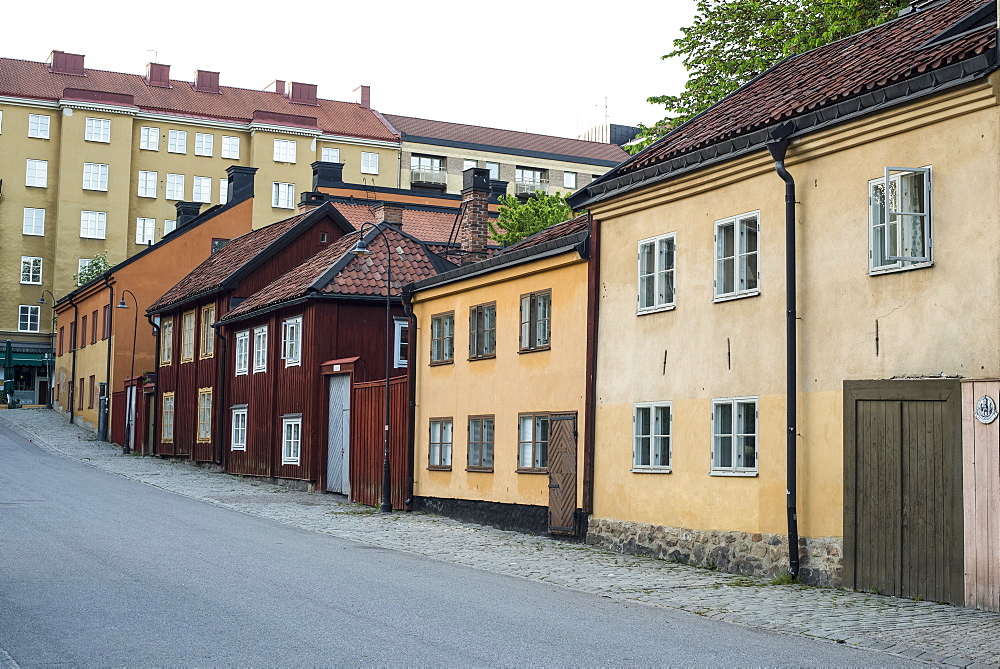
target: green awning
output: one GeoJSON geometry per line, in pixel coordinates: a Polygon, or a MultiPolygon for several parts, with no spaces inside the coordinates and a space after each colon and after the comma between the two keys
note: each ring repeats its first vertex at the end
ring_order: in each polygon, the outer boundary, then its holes
{"type": "Polygon", "coordinates": [[[16,352],[16,351],[12,353],[12,366],[22,365],[23,366],[35,366],[46,367],[49,363],[43,358],[43,354],[16,352]]]}

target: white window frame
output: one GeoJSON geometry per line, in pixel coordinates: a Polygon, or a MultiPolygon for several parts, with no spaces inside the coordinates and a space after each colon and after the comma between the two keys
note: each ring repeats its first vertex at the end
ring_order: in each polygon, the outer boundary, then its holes
{"type": "Polygon", "coordinates": [[[161,441],[165,443],[169,443],[173,441],[174,433],[175,404],[175,395],[172,391],[163,395],[162,416],[161,441]]]}
{"type": "Polygon", "coordinates": [[[158,151],[159,149],[160,130],[156,127],[150,127],[144,126],[140,128],[140,149],[143,150],[158,151]]]}
{"type": "Polygon", "coordinates": [[[27,285],[42,285],[43,257],[22,256],[21,260],[20,283],[27,285]]]}
{"type": "Polygon", "coordinates": [[[154,218],[142,217],[137,217],[136,222],[136,234],[135,243],[141,245],[147,245],[154,240],[156,220],[154,218]]]}
{"type": "Polygon", "coordinates": [[[402,357],[401,347],[402,341],[401,335],[403,330],[407,330],[407,352],[409,351],[412,343],[409,338],[409,322],[407,318],[394,317],[394,333],[393,346],[394,368],[406,368],[408,365],[408,358],[402,357]]]}
{"type": "Polygon", "coordinates": [[[196,442],[201,443],[207,443],[212,441],[212,426],[213,388],[209,387],[198,388],[197,415],[196,413],[197,423],[196,442]]]}
{"type": "Polygon", "coordinates": [[[168,365],[172,364],[173,342],[173,328],[174,318],[163,319],[161,324],[160,339],[160,365],[168,365]]]}
{"type": "Polygon", "coordinates": [[[544,412],[518,414],[517,430],[518,440],[518,471],[544,471],[548,469],[548,461],[549,447],[551,440],[551,414],[544,412]],[[541,439],[539,433],[539,427],[542,420],[545,424],[545,438],[541,439]],[[530,427],[530,434],[524,430],[525,420],[530,427]],[[538,444],[544,444],[544,448],[539,448],[538,444]]]}
{"type": "Polygon", "coordinates": [[[138,180],[137,197],[150,198],[156,199],[157,195],[157,190],[158,172],[152,171],[140,170],[138,173],[138,180]]]}
{"type": "Polygon", "coordinates": [[[340,163],[340,149],[335,147],[323,147],[321,150],[321,160],[325,162],[340,163]]]}
{"type": "Polygon", "coordinates": [[[637,315],[671,310],[676,307],[677,286],[676,281],[676,268],[677,254],[676,233],[672,232],[638,241],[637,255],[637,315]],[[652,247],[654,267],[652,273],[644,273],[643,256],[644,247],[652,247]],[[653,282],[653,304],[643,305],[643,294],[644,278],[653,282]],[[662,247],[673,245],[672,262],[671,267],[664,267],[662,247]],[[672,293],[668,301],[663,288],[666,284],[668,279],[672,287],[672,293]]]}
{"type": "Polygon", "coordinates": [[[302,418],[301,414],[295,414],[293,415],[287,415],[282,417],[282,465],[299,465],[301,462],[301,428],[302,418]]]}
{"type": "Polygon", "coordinates": [[[23,235],[34,236],[44,236],[46,210],[43,208],[38,208],[24,207],[22,230],[23,235]]]}
{"type": "Polygon", "coordinates": [[[110,143],[110,136],[111,120],[98,118],[88,117],[85,124],[85,141],[105,143],[110,143]]]}
{"type": "Polygon", "coordinates": [[[28,138],[50,139],[50,116],[41,114],[29,114],[28,125],[28,138]]]}
{"type": "Polygon", "coordinates": [[[163,234],[164,236],[170,232],[176,230],[177,224],[176,219],[165,219],[164,222],[163,234]]]}
{"type": "Polygon", "coordinates": [[[486,169],[490,170],[490,180],[499,180],[500,176],[500,163],[496,162],[485,162],[486,169]]]}
{"type": "Polygon", "coordinates": [[[361,168],[360,170],[362,174],[368,174],[379,175],[379,154],[372,152],[362,152],[361,157],[361,168]]]}
{"type": "MultiPolygon", "coordinates": [[[[93,260],[92,258],[78,258],[78,277],[83,274],[89,265],[93,260]]],[[[78,278],[77,285],[83,285],[78,278]]]]}
{"type": "Polygon", "coordinates": [[[470,169],[478,168],[478,161],[473,159],[463,159],[463,172],[470,169]]]}
{"type": "Polygon", "coordinates": [[[235,336],[235,362],[234,367],[236,376],[247,375],[249,371],[249,358],[250,336],[249,330],[243,330],[237,332],[235,336]]]}
{"type": "Polygon", "coordinates": [[[83,168],[83,179],[82,188],[86,190],[101,191],[106,192],[108,189],[108,183],[109,165],[105,164],[91,163],[85,162],[83,168]]]}
{"type": "Polygon", "coordinates": [[[711,423],[712,427],[711,448],[711,476],[757,476],[759,469],[759,398],[755,396],[746,397],[716,398],[712,400],[711,423]],[[740,440],[751,436],[753,440],[753,455],[754,463],[751,468],[740,464],[743,456],[739,448],[740,440]],[[740,412],[747,406],[752,406],[754,414],[754,430],[752,434],[748,432],[740,432],[740,412]],[[731,406],[731,429],[727,432],[721,432],[718,423],[717,407],[726,405],[731,406]],[[729,445],[731,466],[722,466],[720,459],[721,447],[721,439],[730,439],[729,445]]]}
{"type": "Polygon", "coordinates": [[[883,176],[869,181],[869,275],[928,267],[933,264],[932,195],[932,181],[931,166],[917,168],[885,167],[883,176]],[[892,211],[886,202],[884,184],[895,184],[897,194],[903,190],[903,177],[914,174],[923,174],[923,198],[925,212],[892,211]],[[922,256],[908,252],[904,227],[892,219],[920,216],[920,230],[925,252],[922,256]],[[884,262],[878,265],[875,250],[881,244],[876,229],[883,230],[881,243],[884,262]],[[897,255],[892,255],[892,241],[896,243],[897,255]],[[879,189],[883,190],[881,199],[876,193],[879,189]],[[882,206],[875,206],[880,199],[882,206]]]}
{"type": "Polygon", "coordinates": [[[282,358],[285,363],[285,367],[297,366],[301,365],[302,339],[302,315],[284,319],[282,330],[282,358]]]}
{"type": "Polygon", "coordinates": [[[290,209],[294,208],[295,194],[295,184],[283,182],[273,182],[272,191],[272,207],[277,208],[283,208],[290,209]]]}
{"type": "Polygon", "coordinates": [[[41,306],[31,305],[19,305],[19,309],[18,332],[39,332],[40,314],[41,306]]]}
{"type": "Polygon", "coordinates": [[[210,204],[212,200],[211,196],[212,186],[212,178],[203,176],[193,176],[192,202],[205,203],[210,204]]]}
{"type": "Polygon", "coordinates": [[[221,155],[222,158],[231,159],[240,159],[240,138],[233,136],[222,136],[221,155]]]}
{"type": "Polygon", "coordinates": [[[214,150],[214,135],[210,133],[196,133],[194,154],[197,156],[203,156],[212,157],[214,150]]]}
{"type": "Polygon", "coordinates": [[[715,221],[714,232],[714,301],[718,302],[758,295],[760,294],[761,275],[760,264],[761,232],[760,213],[758,210],[715,221]],[[732,256],[719,256],[722,252],[720,237],[720,228],[733,226],[734,243],[732,256]],[[729,260],[733,263],[734,273],[734,286],[732,291],[722,292],[723,288],[720,267],[729,260]],[[750,236],[746,233],[751,222],[755,225],[756,235],[756,249],[749,251],[747,241],[750,236]],[[751,257],[756,263],[756,272],[753,286],[747,287],[751,257]]]}
{"type": "Polygon", "coordinates": [[[672,427],[673,411],[671,402],[648,402],[633,404],[633,451],[632,472],[645,472],[668,473],[672,471],[672,427]],[[659,451],[656,447],[659,439],[666,439],[666,463],[660,458],[660,462],[656,462],[659,451]],[[644,411],[648,412],[649,421],[647,425],[649,432],[640,433],[640,425],[639,414],[644,411]],[[667,413],[666,426],[661,425],[658,419],[658,411],[665,409],[667,413]],[[648,440],[646,453],[648,462],[643,463],[641,441],[648,440]]]}
{"type": "Polygon", "coordinates": [[[247,422],[248,405],[238,405],[231,408],[231,451],[246,451],[247,439],[247,422]]]}
{"type": "Polygon", "coordinates": [[[563,176],[563,187],[567,189],[573,190],[577,190],[578,177],[578,173],[568,171],[564,171],[563,176]]]}
{"type": "Polygon", "coordinates": [[[26,164],[26,170],[25,185],[28,187],[47,188],[47,160],[27,159],[26,164]]]}
{"type": "Polygon", "coordinates": [[[165,199],[180,201],[184,201],[185,181],[185,175],[168,173],[166,179],[165,199]]]}
{"type": "Polygon", "coordinates": [[[253,328],[253,373],[267,372],[268,329],[266,325],[253,328]]]}
{"type": "Polygon", "coordinates": [[[85,210],[81,212],[81,224],[80,237],[92,239],[106,239],[106,232],[107,212],[85,210]]]}
{"type": "Polygon", "coordinates": [[[295,140],[281,139],[273,139],[273,158],[274,162],[288,163],[292,164],[296,163],[297,153],[297,143],[295,140]]]}
{"type": "Polygon", "coordinates": [[[168,152],[182,154],[186,154],[187,131],[181,130],[168,130],[168,152]]]}
{"type": "Polygon", "coordinates": [[[219,204],[223,205],[227,204],[228,200],[228,178],[219,178],[219,204]]]}
{"type": "Polygon", "coordinates": [[[454,442],[454,422],[452,418],[445,417],[429,419],[428,467],[436,469],[450,469],[452,465],[454,442]],[[446,442],[445,438],[446,431],[448,438],[446,442]],[[435,436],[435,427],[437,432],[435,436]]]}
{"type": "Polygon", "coordinates": [[[182,336],[181,347],[181,363],[192,362],[194,358],[195,327],[196,317],[196,310],[190,310],[182,314],[181,325],[181,332],[182,336]]]}

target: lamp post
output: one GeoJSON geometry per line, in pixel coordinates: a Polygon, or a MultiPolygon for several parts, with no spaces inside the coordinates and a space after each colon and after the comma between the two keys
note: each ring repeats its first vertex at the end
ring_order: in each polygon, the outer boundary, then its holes
{"type": "MultiPolygon", "coordinates": [[[[391,496],[390,432],[390,385],[389,381],[392,359],[391,278],[391,257],[392,253],[389,240],[383,234],[382,238],[386,247],[386,280],[385,311],[386,330],[385,357],[384,416],[383,473],[381,496],[380,512],[389,513],[393,510],[391,496]]],[[[370,229],[378,229],[381,225],[373,223],[363,223],[359,231],[359,237],[357,242],[350,252],[359,257],[364,257],[372,254],[363,238],[366,226],[370,229]]]]}
{"type": "Polygon", "coordinates": [[[53,302],[52,307],[52,315],[50,323],[50,345],[52,349],[43,356],[47,363],[48,379],[47,408],[52,410],[53,406],[52,397],[53,393],[54,371],[55,347],[55,339],[56,335],[55,326],[56,318],[54,308],[56,301],[51,291],[44,289],[37,303],[44,305],[46,304],[45,295],[47,292],[53,302]]]}
{"type": "MultiPolygon", "coordinates": [[[[128,309],[125,299],[125,293],[132,297],[135,308],[132,349],[131,354],[130,372],[129,379],[131,380],[134,375],[134,366],[136,335],[138,320],[138,307],[135,295],[130,290],[126,289],[122,291],[121,301],[116,306],[116,308],[123,309],[128,309]]],[[[125,443],[122,450],[123,455],[131,452],[132,427],[133,415],[135,410],[136,394],[136,389],[133,383],[131,402],[126,408],[126,422],[125,443]]]]}

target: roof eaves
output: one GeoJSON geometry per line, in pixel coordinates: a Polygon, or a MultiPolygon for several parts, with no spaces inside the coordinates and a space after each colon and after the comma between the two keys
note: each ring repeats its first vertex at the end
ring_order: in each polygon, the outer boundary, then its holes
{"type": "Polygon", "coordinates": [[[216,294],[222,292],[223,288],[217,285],[210,288],[206,289],[194,294],[185,296],[178,300],[165,304],[157,306],[155,309],[151,307],[146,310],[146,314],[156,314],[174,310],[195,301],[198,301],[207,296],[212,294],[216,294]]]}
{"type": "Polygon", "coordinates": [[[298,305],[307,302],[310,296],[306,295],[282,301],[269,305],[264,306],[233,316],[227,316],[217,321],[216,325],[222,326],[237,322],[268,313],[284,308],[298,305]]]}
{"type": "Polygon", "coordinates": [[[607,167],[615,167],[625,161],[620,161],[585,157],[576,155],[520,149],[495,145],[441,139],[430,137],[411,135],[403,132],[403,141],[407,142],[490,152],[519,156],[607,167]]]}

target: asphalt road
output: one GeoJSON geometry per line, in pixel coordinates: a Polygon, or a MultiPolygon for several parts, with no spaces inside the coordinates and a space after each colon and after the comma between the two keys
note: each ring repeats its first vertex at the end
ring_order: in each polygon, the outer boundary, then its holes
{"type": "Polygon", "coordinates": [[[407,553],[373,548],[231,511],[124,479],[40,449],[12,431],[0,426],[0,664],[106,666],[547,665],[883,665],[901,659],[834,644],[736,626],[677,611],[621,601],[445,563],[407,553]]]}

